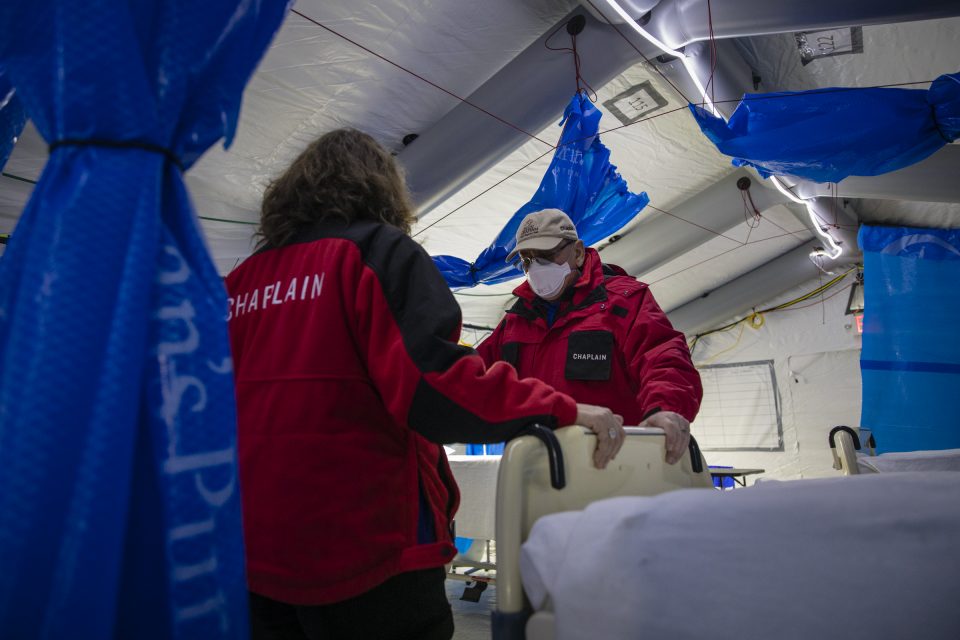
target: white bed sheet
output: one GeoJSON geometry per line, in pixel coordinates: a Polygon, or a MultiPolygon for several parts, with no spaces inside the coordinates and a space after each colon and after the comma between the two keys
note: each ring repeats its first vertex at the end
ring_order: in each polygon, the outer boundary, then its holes
{"type": "Polygon", "coordinates": [[[535,607],[551,599],[559,639],[602,638],[740,639],[751,638],[955,639],[960,635],[960,473],[906,473],[773,483],[735,492],[682,490],[650,498],[624,497],[598,501],[583,511],[555,514],[538,520],[521,551],[521,567],[525,589],[535,607]],[[869,603],[869,616],[855,615],[855,603],[869,603]]]}
{"type": "Polygon", "coordinates": [[[927,471],[960,471],[960,449],[945,450],[894,452],[881,454],[877,456],[864,456],[858,455],[857,462],[861,473],[880,472],[927,471]]]}
{"type": "Polygon", "coordinates": [[[455,516],[456,536],[478,539],[493,540],[495,535],[495,518],[497,477],[501,456],[497,455],[474,456],[470,455],[452,455],[447,458],[460,491],[461,498],[459,508],[455,516]]]}

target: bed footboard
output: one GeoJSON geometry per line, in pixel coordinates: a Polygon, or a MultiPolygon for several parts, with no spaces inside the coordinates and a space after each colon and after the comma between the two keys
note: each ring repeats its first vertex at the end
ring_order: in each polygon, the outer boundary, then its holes
{"type": "MultiPolygon", "coordinates": [[[[843,475],[857,475],[861,473],[857,461],[857,452],[862,448],[860,435],[853,428],[841,425],[833,428],[829,433],[828,440],[833,458],[833,468],[842,471],[843,475]]],[[[871,455],[875,455],[873,434],[867,436],[871,455]]],[[[870,432],[866,430],[865,436],[870,432]]]]}
{"type": "Polygon", "coordinates": [[[694,440],[687,454],[675,465],[665,464],[665,439],[662,429],[642,427],[627,427],[627,438],[616,459],[603,470],[596,469],[592,463],[596,439],[593,433],[581,427],[573,426],[555,431],[557,451],[548,451],[548,444],[533,436],[523,436],[508,443],[503,455],[498,473],[496,516],[497,564],[497,611],[493,614],[492,631],[494,640],[516,640],[524,637],[524,629],[529,613],[523,592],[519,567],[520,547],[538,518],[551,513],[583,509],[593,501],[616,496],[648,496],[683,488],[714,488],[707,465],[694,440]],[[560,477],[562,489],[556,489],[560,477]]]}

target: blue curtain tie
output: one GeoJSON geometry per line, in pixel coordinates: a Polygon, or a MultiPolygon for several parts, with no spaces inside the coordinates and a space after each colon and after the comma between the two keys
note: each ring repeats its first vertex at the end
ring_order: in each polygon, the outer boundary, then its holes
{"type": "Polygon", "coordinates": [[[160,154],[164,156],[166,160],[178,168],[181,172],[185,172],[184,166],[180,159],[170,150],[164,147],[147,142],[135,141],[116,141],[104,139],[91,138],[89,139],[66,139],[55,141],[49,145],[48,149],[51,155],[56,148],[67,146],[91,146],[122,149],[138,149],[160,154]]]}

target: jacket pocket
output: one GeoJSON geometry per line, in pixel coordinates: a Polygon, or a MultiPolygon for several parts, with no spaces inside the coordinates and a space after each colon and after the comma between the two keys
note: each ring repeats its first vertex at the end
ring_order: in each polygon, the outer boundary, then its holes
{"type": "Polygon", "coordinates": [[[569,335],[565,368],[565,379],[572,380],[603,381],[610,379],[612,368],[614,345],[614,336],[612,332],[600,330],[574,332],[569,335]]]}

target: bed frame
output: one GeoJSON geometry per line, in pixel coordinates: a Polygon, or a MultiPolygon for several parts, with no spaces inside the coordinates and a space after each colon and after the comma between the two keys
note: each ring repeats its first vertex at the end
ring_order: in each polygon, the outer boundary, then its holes
{"type": "Polygon", "coordinates": [[[603,470],[595,469],[592,458],[596,442],[595,435],[582,427],[574,426],[552,431],[544,427],[533,426],[526,435],[513,440],[507,445],[501,460],[498,477],[496,513],[497,573],[497,609],[492,615],[492,635],[495,640],[515,640],[553,637],[552,612],[538,612],[532,616],[522,588],[519,565],[520,547],[538,518],[551,513],[583,509],[593,501],[616,496],[648,496],[684,488],[714,488],[706,461],[692,436],[688,453],[675,465],[666,465],[664,435],[662,429],[643,427],[626,428],[627,438],[616,459],[603,470]]]}
{"type": "Polygon", "coordinates": [[[875,455],[875,442],[873,436],[868,430],[864,429],[860,432],[850,427],[843,425],[832,428],[829,434],[828,440],[833,458],[833,468],[839,470],[846,476],[861,474],[858,464],[856,452],[862,449],[861,434],[867,438],[866,442],[871,455],[875,455]]]}

